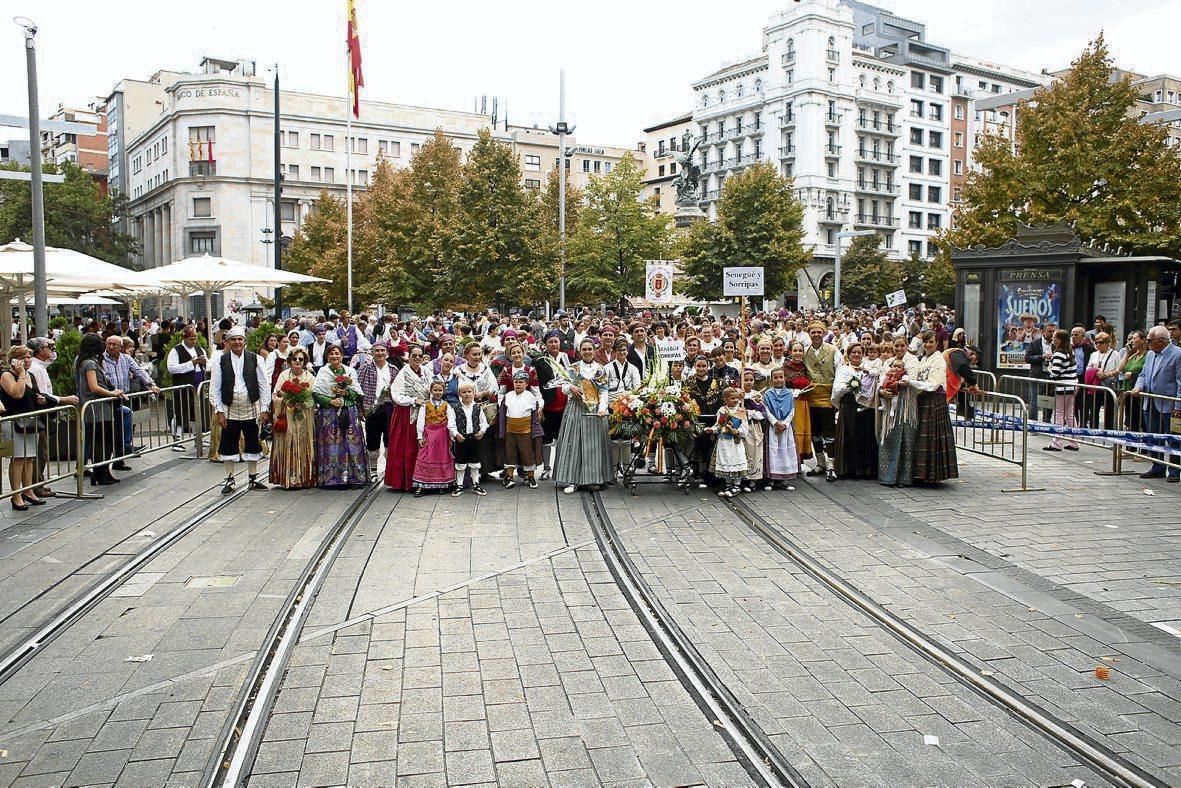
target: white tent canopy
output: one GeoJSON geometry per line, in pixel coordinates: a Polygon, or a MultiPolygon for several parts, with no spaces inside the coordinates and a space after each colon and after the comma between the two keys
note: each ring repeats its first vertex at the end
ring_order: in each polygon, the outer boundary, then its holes
{"type": "Polygon", "coordinates": [[[138,285],[143,286],[162,286],[180,295],[186,296],[199,292],[204,293],[208,339],[212,348],[212,335],[211,294],[230,288],[245,286],[279,287],[291,284],[330,281],[321,278],[250,264],[221,257],[206,255],[188,258],[163,266],[138,273],[138,285]]]}

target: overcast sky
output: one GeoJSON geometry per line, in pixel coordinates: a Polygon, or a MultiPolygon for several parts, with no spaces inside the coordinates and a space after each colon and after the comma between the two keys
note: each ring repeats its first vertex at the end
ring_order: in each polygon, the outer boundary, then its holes
{"type": "MultiPolygon", "coordinates": [[[[471,109],[476,95],[508,97],[510,122],[543,124],[557,119],[558,68],[567,69],[567,105],[579,142],[633,146],[644,127],[691,109],[690,83],[724,63],[759,52],[762,28],[772,13],[791,5],[791,0],[640,2],[635,0],[559,3],[548,0],[397,2],[390,0],[358,0],[366,83],[362,98],[455,109],[471,109]]],[[[8,0],[0,30],[0,113],[24,115],[27,111],[23,35],[7,18],[22,13],[38,22],[40,97],[44,117],[60,102],[81,107],[125,77],[145,79],[158,69],[193,70],[202,54],[257,60],[260,73],[267,64],[279,61],[284,88],[344,95],[344,0],[202,0],[196,3],[154,1],[8,0]]],[[[1181,0],[985,0],[973,4],[926,0],[881,0],[880,5],[927,24],[929,42],[991,61],[1036,71],[1064,67],[1102,29],[1120,66],[1148,73],[1181,72],[1175,35],[1181,23],[1181,0]]]]}

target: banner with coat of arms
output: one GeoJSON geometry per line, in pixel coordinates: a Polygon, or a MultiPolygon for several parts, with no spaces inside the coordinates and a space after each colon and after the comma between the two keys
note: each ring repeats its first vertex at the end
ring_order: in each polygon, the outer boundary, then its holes
{"type": "Polygon", "coordinates": [[[672,302],[673,292],[673,268],[670,263],[663,261],[648,261],[646,265],[645,288],[645,299],[649,302],[655,304],[667,304],[672,302]]]}

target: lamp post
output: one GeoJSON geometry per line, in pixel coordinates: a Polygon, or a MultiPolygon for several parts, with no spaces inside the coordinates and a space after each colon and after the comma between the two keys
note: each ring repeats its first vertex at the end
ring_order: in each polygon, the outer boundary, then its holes
{"type": "Polygon", "coordinates": [[[876,231],[870,230],[862,230],[860,231],[839,231],[836,235],[834,267],[834,310],[838,310],[841,305],[841,241],[845,238],[863,237],[877,235],[876,231]]]}
{"type": "Polygon", "coordinates": [[[29,112],[31,206],[31,217],[33,240],[35,336],[48,336],[48,309],[45,244],[44,206],[40,130],[40,118],[36,61],[35,37],[38,31],[36,24],[30,19],[17,16],[13,21],[24,30],[25,37],[29,112]]]}
{"type": "Polygon", "coordinates": [[[565,73],[563,68],[560,72],[559,116],[556,126],[550,126],[550,131],[558,136],[559,146],[558,168],[559,188],[559,310],[565,310],[566,270],[565,195],[567,157],[566,144],[566,135],[574,133],[575,126],[566,122],[565,117],[565,73]]]}

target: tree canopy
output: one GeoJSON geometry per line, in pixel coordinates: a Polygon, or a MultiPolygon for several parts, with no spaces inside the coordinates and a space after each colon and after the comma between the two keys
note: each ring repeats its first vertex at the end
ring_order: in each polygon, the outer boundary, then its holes
{"type": "Polygon", "coordinates": [[[887,294],[903,288],[903,265],[888,258],[878,235],[854,237],[848,249],[842,255],[842,284],[841,301],[843,305],[858,307],[885,304],[887,294]]]}

